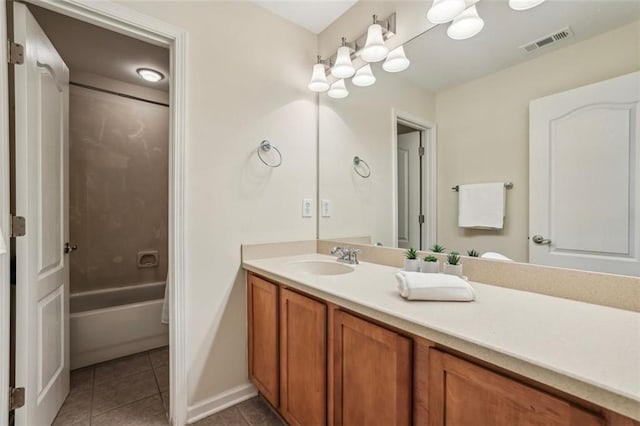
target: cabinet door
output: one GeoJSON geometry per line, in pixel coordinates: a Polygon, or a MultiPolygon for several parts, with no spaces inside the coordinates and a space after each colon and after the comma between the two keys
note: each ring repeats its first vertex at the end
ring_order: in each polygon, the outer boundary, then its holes
{"type": "Polygon", "coordinates": [[[396,333],[346,313],[339,311],[335,313],[334,330],[334,422],[335,426],[346,425],[411,425],[411,409],[412,369],[411,340],[396,333]]]}
{"type": "Polygon", "coordinates": [[[568,402],[532,388],[517,381],[506,377],[451,355],[432,349],[430,355],[429,394],[429,418],[431,426],[514,426],[595,426],[604,424],[603,419],[572,405],[568,402]]]}
{"type": "Polygon", "coordinates": [[[327,308],[324,304],[286,289],[281,289],[280,302],[281,393],[280,397],[282,414],[290,425],[326,425],[327,341],[327,308]]]}
{"type": "Polygon", "coordinates": [[[249,374],[252,381],[263,395],[273,406],[278,407],[279,399],[279,361],[278,338],[278,287],[252,274],[248,278],[248,320],[249,374]]]}

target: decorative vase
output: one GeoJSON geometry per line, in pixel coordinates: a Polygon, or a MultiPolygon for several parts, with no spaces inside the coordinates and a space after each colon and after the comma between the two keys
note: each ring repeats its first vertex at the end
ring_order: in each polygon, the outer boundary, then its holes
{"type": "Polygon", "coordinates": [[[460,264],[452,265],[448,263],[445,263],[443,269],[444,274],[455,275],[461,277],[463,276],[463,269],[462,264],[460,264]]]}
{"type": "Polygon", "coordinates": [[[433,262],[429,262],[422,260],[421,263],[421,272],[426,273],[439,273],[440,271],[439,265],[439,261],[433,262]]]}
{"type": "Polygon", "coordinates": [[[405,257],[404,262],[404,269],[405,271],[414,272],[419,272],[420,270],[420,260],[418,259],[406,259],[405,257]]]}

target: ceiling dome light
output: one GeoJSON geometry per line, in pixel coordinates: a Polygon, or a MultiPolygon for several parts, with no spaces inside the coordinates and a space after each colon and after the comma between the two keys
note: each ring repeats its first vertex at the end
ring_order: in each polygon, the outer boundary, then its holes
{"type": "Polygon", "coordinates": [[[464,11],[457,17],[454,20],[447,29],[447,34],[451,39],[458,40],[462,40],[470,38],[478,34],[484,28],[484,20],[479,17],[475,4],[464,11]]]}
{"type": "Polygon", "coordinates": [[[353,84],[360,87],[365,87],[373,85],[376,81],[376,79],[372,72],[371,66],[372,65],[368,64],[357,70],[352,80],[353,84]]]}
{"type": "Polygon", "coordinates": [[[152,82],[156,82],[160,81],[164,79],[164,75],[161,73],[157,71],[147,68],[140,68],[135,71],[140,75],[140,77],[147,81],[152,82]]]}
{"type": "Polygon", "coordinates": [[[344,79],[340,79],[333,83],[328,91],[328,95],[333,98],[338,99],[344,98],[348,96],[348,91],[346,87],[344,79]]]}
{"type": "Polygon", "coordinates": [[[367,62],[379,62],[385,59],[389,51],[387,47],[385,46],[382,32],[382,28],[377,22],[377,16],[373,15],[374,23],[368,27],[367,37],[364,48],[360,51],[360,57],[367,62]]]}
{"type": "Polygon", "coordinates": [[[406,70],[410,64],[410,60],[406,57],[403,46],[400,46],[390,52],[382,67],[385,71],[390,72],[400,72],[406,70]]]}
{"type": "Polygon", "coordinates": [[[340,79],[352,77],[355,73],[355,69],[353,66],[351,59],[351,51],[350,47],[346,46],[346,39],[342,37],[342,46],[338,50],[335,64],[332,68],[331,73],[333,76],[340,79]]]}
{"type": "Polygon", "coordinates": [[[464,11],[465,7],[466,7],[465,0],[434,0],[432,5],[427,14],[427,19],[434,24],[440,24],[452,21],[457,16],[464,11]]]}
{"type": "Polygon", "coordinates": [[[546,0],[509,0],[509,6],[513,9],[519,11],[530,9],[539,5],[545,1],[546,0]]]}
{"type": "Polygon", "coordinates": [[[309,90],[316,92],[323,92],[329,90],[329,84],[326,77],[324,64],[318,63],[313,66],[313,70],[311,80],[308,86],[309,90]]]}

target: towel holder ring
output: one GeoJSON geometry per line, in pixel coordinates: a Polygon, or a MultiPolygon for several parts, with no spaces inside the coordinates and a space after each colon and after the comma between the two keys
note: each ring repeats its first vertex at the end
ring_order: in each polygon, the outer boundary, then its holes
{"type": "Polygon", "coordinates": [[[357,156],[354,156],[353,161],[353,167],[355,172],[360,176],[365,179],[370,177],[371,175],[371,170],[367,162],[357,156]],[[363,163],[366,168],[366,172],[362,173],[359,169],[359,166],[363,163]]]}
{"type": "MultiPolygon", "coordinates": [[[[505,189],[509,190],[513,189],[514,186],[513,182],[508,181],[504,183],[504,185],[505,189]]],[[[453,187],[452,186],[451,190],[457,192],[459,192],[459,185],[457,185],[453,187]]]]}
{"type": "Polygon", "coordinates": [[[267,140],[263,140],[260,144],[256,151],[260,160],[269,167],[275,168],[279,167],[282,163],[282,155],[280,151],[273,145],[267,140]],[[271,151],[272,148],[277,154],[279,160],[275,163],[270,163],[263,158],[263,153],[267,153],[267,152],[271,151]]]}

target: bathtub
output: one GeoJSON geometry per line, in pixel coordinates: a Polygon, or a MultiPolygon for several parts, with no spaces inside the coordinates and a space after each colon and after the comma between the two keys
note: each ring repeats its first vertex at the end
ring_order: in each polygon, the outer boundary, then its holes
{"type": "Polygon", "coordinates": [[[70,294],[70,355],[71,369],[78,368],[167,345],[169,341],[168,325],[160,323],[164,296],[165,282],[157,282],[121,288],[115,288],[70,294]]]}

